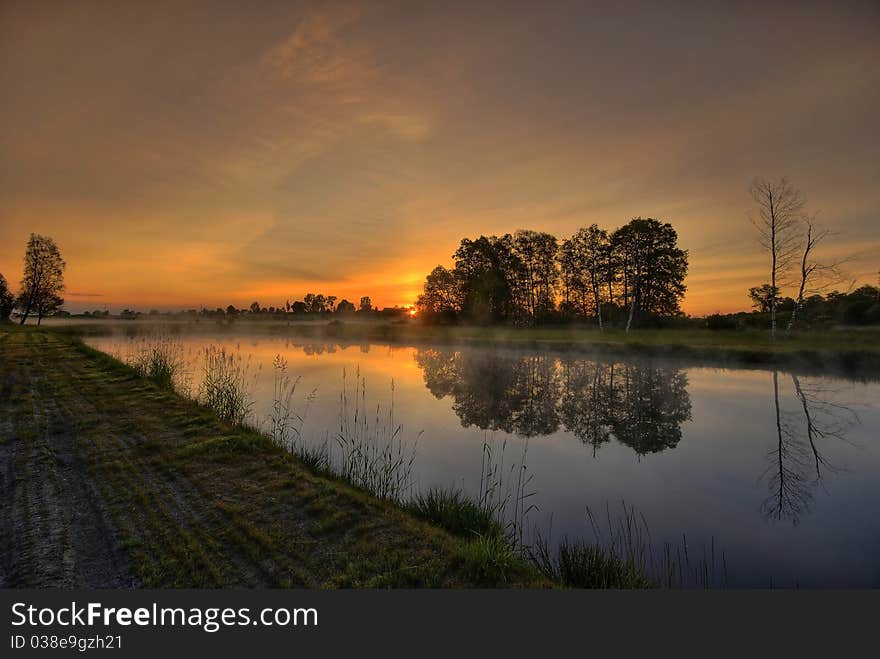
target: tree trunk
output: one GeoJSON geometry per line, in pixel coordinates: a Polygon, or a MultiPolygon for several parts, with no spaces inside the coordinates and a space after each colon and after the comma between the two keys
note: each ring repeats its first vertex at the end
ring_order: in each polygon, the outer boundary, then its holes
{"type": "Polygon", "coordinates": [[[801,280],[797,300],[792,311],[786,331],[786,337],[790,336],[795,323],[797,314],[803,303],[803,298],[807,280],[813,269],[807,265],[810,252],[813,246],[812,229],[812,224],[808,222],[806,245],[802,258],[801,265],[801,280]]]}
{"type": "Polygon", "coordinates": [[[634,292],[631,297],[630,309],[626,326],[625,331],[627,333],[629,332],[632,324],[636,302],[636,295],[634,292]]]}
{"type": "Polygon", "coordinates": [[[797,300],[793,308],[792,313],[787,326],[786,331],[786,337],[790,336],[794,326],[796,320],[797,314],[801,307],[803,303],[803,285],[802,283],[800,290],[797,300]]]}
{"type": "Polygon", "coordinates": [[[30,313],[32,305],[33,296],[32,294],[28,296],[28,300],[24,310],[21,316],[20,325],[24,325],[30,313]]]}
{"type": "Polygon", "coordinates": [[[777,308],[777,290],[776,285],[777,261],[776,217],[773,196],[771,191],[769,195],[770,221],[770,238],[771,260],[771,339],[775,339],[777,322],[776,318],[777,308]]]}

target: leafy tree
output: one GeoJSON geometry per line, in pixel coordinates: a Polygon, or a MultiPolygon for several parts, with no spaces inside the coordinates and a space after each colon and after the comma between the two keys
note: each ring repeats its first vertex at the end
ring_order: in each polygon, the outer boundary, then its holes
{"type": "Polygon", "coordinates": [[[56,313],[60,310],[64,303],[64,299],[57,294],[43,291],[35,299],[33,305],[33,311],[37,316],[37,324],[40,325],[42,318],[56,313]]]}
{"type": "Polygon", "coordinates": [[[653,314],[661,316],[672,316],[680,314],[680,301],[686,289],[684,282],[688,267],[688,253],[677,246],[677,233],[671,224],[652,219],[635,218],[612,234],[611,243],[620,255],[626,298],[629,308],[626,330],[630,329],[637,314],[653,314]]]}
{"type": "Polygon", "coordinates": [[[64,290],[63,273],[66,265],[53,238],[32,233],[27,244],[24,260],[24,270],[17,305],[21,312],[20,324],[24,324],[29,315],[33,312],[39,313],[38,323],[42,316],[40,310],[46,313],[56,310],[63,302],[58,294],[64,290]]]}
{"type": "Polygon", "coordinates": [[[603,285],[607,278],[606,272],[610,248],[608,232],[594,224],[587,228],[581,228],[571,238],[564,240],[560,248],[559,256],[560,270],[565,299],[583,316],[596,316],[600,331],[603,327],[601,308],[603,297],[603,285]]]}
{"type": "Polygon", "coordinates": [[[368,296],[364,296],[360,298],[358,309],[359,312],[369,313],[373,310],[371,298],[368,296]]]}
{"type": "Polygon", "coordinates": [[[462,291],[462,313],[472,321],[483,324],[502,322],[511,317],[513,310],[513,295],[509,275],[514,258],[510,246],[509,236],[502,238],[481,236],[475,240],[463,239],[454,255],[455,263],[455,273],[462,291]]]}
{"type": "Polygon", "coordinates": [[[258,302],[256,301],[255,301],[250,304],[249,310],[251,314],[258,314],[261,312],[261,308],[258,302]]]}
{"type": "Polygon", "coordinates": [[[556,257],[558,249],[557,239],[550,234],[528,230],[520,230],[515,233],[511,245],[513,258],[507,261],[515,267],[508,267],[506,273],[517,294],[518,306],[528,321],[532,322],[546,319],[555,309],[556,286],[559,276],[556,257]]]}
{"type": "Polygon", "coordinates": [[[443,315],[450,317],[454,317],[462,311],[461,293],[458,280],[454,272],[438,264],[426,278],[424,286],[424,292],[418,297],[416,305],[420,313],[438,316],[443,315]]]}
{"type": "Polygon", "coordinates": [[[346,299],[342,299],[336,307],[335,313],[345,315],[352,314],[356,312],[355,305],[346,299]]]}
{"type": "Polygon", "coordinates": [[[9,289],[7,279],[0,272],[0,321],[4,321],[9,320],[12,311],[15,305],[15,297],[9,289]]]}
{"type": "Polygon", "coordinates": [[[749,296],[753,303],[753,307],[762,313],[769,313],[774,306],[774,303],[777,309],[781,298],[778,289],[766,283],[758,287],[753,287],[749,289],[749,296]]]}

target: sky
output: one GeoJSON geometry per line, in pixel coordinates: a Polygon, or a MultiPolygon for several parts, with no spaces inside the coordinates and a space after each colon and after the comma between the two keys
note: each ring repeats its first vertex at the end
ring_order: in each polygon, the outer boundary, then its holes
{"type": "Polygon", "coordinates": [[[176,308],[281,304],[315,291],[355,301],[368,294],[378,306],[410,305],[435,264],[450,265],[460,239],[533,228],[564,238],[592,222],[612,230],[639,215],[671,222],[691,257],[683,310],[694,315],[748,308],[747,288],[768,281],[769,263],[748,220],[752,178],[788,176],[820,223],[835,232],[816,255],[829,261],[844,257],[850,280],[877,284],[880,260],[880,4],[869,2],[425,2],[11,2],[0,2],[0,271],[16,286],[29,233],[53,235],[66,261],[67,309],[176,308]]]}

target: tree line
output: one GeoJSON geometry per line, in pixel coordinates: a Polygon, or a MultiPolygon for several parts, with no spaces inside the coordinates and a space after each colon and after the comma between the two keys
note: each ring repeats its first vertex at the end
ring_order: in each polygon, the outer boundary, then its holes
{"type": "MultiPolygon", "coordinates": [[[[184,318],[222,318],[226,319],[241,318],[286,318],[290,316],[323,318],[332,317],[369,317],[392,318],[401,317],[410,313],[408,308],[396,306],[381,309],[373,304],[370,296],[362,296],[357,306],[344,298],[337,303],[338,296],[307,293],[302,300],[287,301],[283,304],[264,306],[257,301],[252,302],[249,306],[240,308],[231,304],[225,307],[190,309],[163,313],[155,309],[151,309],[145,314],[139,311],[127,308],[116,314],[117,318],[132,320],[145,316],[168,316],[184,318]]],[[[81,316],[95,318],[107,318],[111,315],[109,310],[96,309],[83,312],[81,316]]]]}
{"type": "Polygon", "coordinates": [[[550,233],[526,230],[504,235],[463,239],[453,256],[454,266],[451,270],[439,264],[427,277],[416,305],[420,315],[429,322],[470,322],[480,324],[531,325],[574,320],[595,322],[600,330],[609,324],[623,326],[628,330],[637,324],[655,323],[663,319],[682,315],[680,303],[686,289],[684,281],[688,270],[688,252],[678,247],[678,236],[672,225],[655,219],[638,217],[612,232],[593,224],[560,241],[550,233]]]}

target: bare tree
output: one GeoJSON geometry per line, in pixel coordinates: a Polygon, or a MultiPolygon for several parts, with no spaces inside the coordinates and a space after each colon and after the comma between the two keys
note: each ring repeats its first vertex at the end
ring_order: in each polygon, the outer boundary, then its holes
{"type": "MultiPolygon", "coordinates": [[[[784,276],[788,271],[795,259],[799,225],[801,220],[804,201],[800,193],[784,177],[774,182],[758,177],[753,182],[750,189],[751,194],[758,208],[757,216],[750,215],[750,220],[758,231],[760,243],[771,255],[770,285],[773,290],[779,290],[784,276]]],[[[777,326],[777,301],[774,296],[771,300],[771,337],[775,339],[777,326]]]]}
{"type": "Polygon", "coordinates": [[[815,227],[815,218],[807,217],[803,221],[806,228],[804,248],[801,259],[800,268],[800,281],[798,293],[786,330],[786,336],[790,335],[794,327],[798,314],[803,306],[805,295],[819,293],[842,279],[840,268],[843,260],[823,264],[812,259],[814,248],[832,234],[829,229],[815,227]]]}

